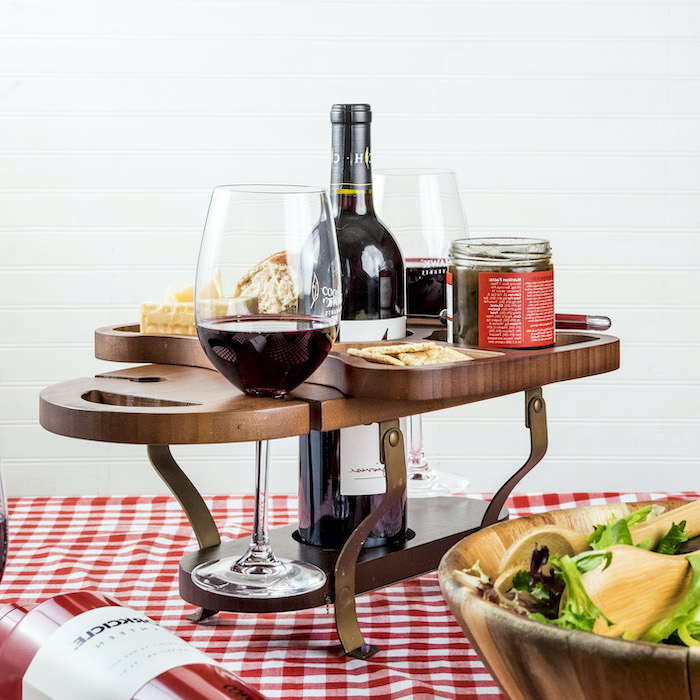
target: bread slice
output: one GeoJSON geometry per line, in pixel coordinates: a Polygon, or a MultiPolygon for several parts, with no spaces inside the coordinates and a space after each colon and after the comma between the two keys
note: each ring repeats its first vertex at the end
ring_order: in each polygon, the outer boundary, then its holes
{"type": "Polygon", "coordinates": [[[286,252],[282,251],[274,254],[256,264],[238,281],[234,296],[250,297],[257,298],[257,306],[259,314],[272,314],[292,311],[296,309],[297,303],[297,296],[295,286],[287,263],[286,252]]]}

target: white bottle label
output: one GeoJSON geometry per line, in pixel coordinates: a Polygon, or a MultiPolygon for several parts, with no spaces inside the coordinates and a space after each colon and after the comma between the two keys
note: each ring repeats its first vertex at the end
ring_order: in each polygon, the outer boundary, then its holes
{"type": "Polygon", "coordinates": [[[366,342],[406,338],[406,316],[390,318],[369,320],[341,320],[339,328],[339,342],[366,342]]]}
{"type": "MultiPolygon", "coordinates": [[[[379,458],[379,436],[377,423],[340,429],[340,494],[349,496],[382,494],[386,492],[385,468],[379,458]]],[[[339,335],[341,342],[366,342],[401,339],[406,337],[406,316],[393,318],[370,320],[341,320],[339,335]]]]}
{"type": "Polygon", "coordinates": [[[149,681],[168,670],[182,665],[200,663],[220,665],[202,652],[189,645],[176,635],[133,609],[119,606],[108,606],[87,611],[76,616],[54,631],[33,658],[23,678],[23,700],[128,700],[149,681]]]}
{"type": "MultiPolygon", "coordinates": [[[[369,495],[382,494],[386,492],[386,472],[385,465],[380,461],[379,438],[379,424],[368,425],[364,425],[341,429],[340,448],[340,494],[348,496],[369,495]]],[[[407,418],[401,418],[398,423],[404,437],[404,445],[405,459],[408,459],[407,418]]]]}
{"type": "Polygon", "coordinates": [[[379,446],[379,433],[377,423],[369,426],[363,425],[341,429],[340,446],[340,489],[341,495],[350,496],[382,494],[386,492],[386,477],[384,464],[380,461],[379,446]]]}

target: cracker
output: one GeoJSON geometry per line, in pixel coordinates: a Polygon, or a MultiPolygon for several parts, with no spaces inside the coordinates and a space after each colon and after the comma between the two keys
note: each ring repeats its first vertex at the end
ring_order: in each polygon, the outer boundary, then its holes
{"type": "Polygon", "coordinates": [[[426,342],[422,343],[406,343],[394,345],[381,345],[368,347],[362,349],[368,352],[376,352],[387,355],[397,355],[401,353],[407,353],[422,352],[430,349],[436,347],[434,342],[426,342]]]}
{"type": "Polygon", "coordinates": [[[405,366],[405,363],[393,356],[384,354],[377,352],[371,352],[366,349],[349,348],[346,352],[350,355],[358,357],[372,362],[397,366],[405,366]]]}
{"type": "Polygon", "coordinates": [[[423,352],[399,354],[398,356],[406,365],[411,366],[431,365],[458,362],[471,360],[472,358],[454,349],[443,346],[436,346],[423,352]]]}
{"type": "Polygon", "coordinates": [[[442,362],[447,362],[470,361],[474,359],[470,356],[453,348],[445,346],[437,346],[436,349],[442,362]]]}
{"type": "Polygon", "coordinates": [[[363,348],[347,348],[347,354],[358,357],[371,362],[396,366],[421,366],[442,364],[473,360],[473,358],[451,347],[439,346],[432,342],[424,343],[405,344],[390,346],[371,346],[363,348]]]}
{"type": "Polygon", "coordinates": [[[400,353],[397,357],[407,366],[418,366],[430,364],[430,357],[429,353],[425,351],[420,352],[400,353]]]}

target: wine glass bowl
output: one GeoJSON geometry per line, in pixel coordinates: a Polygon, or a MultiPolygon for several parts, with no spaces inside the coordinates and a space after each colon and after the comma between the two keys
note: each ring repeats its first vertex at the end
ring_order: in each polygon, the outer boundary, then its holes
{"type": "MultiPolygon", "coordinates": [[[[403,252],[406,267],[407,313],[410,318],[424,318],[437,320],[446,306],[446,280],[449,249],[453,240],[467,237],[468,229],[461,202],[456,175],[452,170],[433,168],[396,168],[375,170],[374,199],[378,215],[397,239],[403,252]]],[[[408,441],[409,449],[407,461],[408,493],[411,497],[443,496],[466,491],[468,482],[460,477],[435,471],[428,463],[424,450],[421,415],[409,417],[408,441]]]]}
{"type": "Polygon", "coordinates": [[[327,355],[335,339],[335,326],[329,326],[324,318],[290,314],[281,319],[272,319],[263,315],[252,315],[241,318],[204,321],[198,328],[199,337],[215,367],[234,385],[248,395],[282,397],[299,385],[316,369],[327,355]]]}
{"type": "Polygon", "coordinates": [[[468,236],[466,221],[462,207],[456,176],[453,170],[433,168],[398,168],[375,170],[374,199],[378,214],[400,243],[406,267],[407,303],[407,316],[437,318],[442,310],[446,308],[445,283],[448,253],[452,240],[468,236]]]}
{"type": "MultiPolygon", "coordinates": [[[[194,301],[197,332],[202,347],[215,368],[236,388],[248,395],[280,399],[306,380],[327,356],[337,335],[341,306],[341,280],[336,233],[326,190],[298,185],[228,185],[214,188],[204,229],[197,267],[194,301]]],[[[194,583],[203,589],[235,597],[269,598],[291,596],[318,589],[327,581],[324,571],[305,562],[279,559],[272,553],[267,532],[267,479],[269,459],[269,441],[261,440],[256,443],[256,491],[253,532],[247,552],[239,559],[229,557],[199,565],[191,572],[194,583]]]]}
{"type": "Polygon", "coordinates": [[[207,216],[198,265],[195,289],[195,313],[198,336],[205,352],[214,366],[233,384],[247,395],[282,397],[304,381],[326,357],[336,337],[340,310],[339,267],[333,224],[325,191],[316,188],[282,185],[232,185],[215,188],[207,216]]]}

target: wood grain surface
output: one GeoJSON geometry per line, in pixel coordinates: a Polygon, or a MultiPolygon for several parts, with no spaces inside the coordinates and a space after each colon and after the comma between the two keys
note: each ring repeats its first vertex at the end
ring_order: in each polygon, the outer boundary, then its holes
{"type": "MultiPolygon", "coordinates": [[[[455,572],[471,567],[478,560],[485,573],[494,577],[503,556],[511,544],[535,527],[553,524],[588,534],[597,523],[605,522],[612,515],[623,516],[647,503],[632,503],[559,510],[504,522],[471,534],[446,553],[439,566],[439,580],[445,599],[464,632],[505,694],[513,700],[560,700],[564,697],[568,700],[662,698],[682,699],[700,696],[700,669],[697,652],[681,647],[610,638],[540,623],[516,615],[478,597],[455,576],[455,572]]],[[[663,501],[666,507],[674,509],[684,501],[663,501]]]]}
{"type": "MultiPolygon", "coordinates": [[[[556,347],[524,351],[498,351],[463,348],[477,358],[470,362],[424,367],[394,367],[372,363],[346,354],[347,345],[338,344],[313,376],[285,399],[252,398],[243,395],[211,367],[196,337],[141,335],[136,326],[125,325],[98,329],[95,334],[96,354],[100,359],[127,362],[152,362],[157,364],[111,372],[92,378],[79,379],[44,389],[40,399],[40,424],[51,431],[64,435],[102,441],[147,444],[184,444],[245,441],[286,437],[307,433],[309,429],[330,430],[434,411],[542,386],[547,384],[614,370],[619,366],[619,340],[611,336],[571,332],[558,334],[556,347]]],[[[423,325],[413,330],[413,339],[439,336],[442,331],[431,325],[423,325]]]]}
{"type": "MultiPolygon", "coordinates": [[[[436,408],[448,408],[450,399],[461,399],[452,405],[481,400],[562,381],[611,371],[619,368],[619,341],[614,336],[570,331],[557,333],[556,346],[534,350],[489,349],[450,345],[472,357],[474,361],[416,367],[399,367],[374,363],[347,354],[347,348],[378,346],[388,343],[336,343],[328,357],[310,378],[308,382],[335,388],[347,396],[385,401],[447,401],[436,408]]],[[[124,325],[97,329],[95,336],[95,353],[99,359],[127,362],[153,362],[212,368],[196,337],[144,335],[138,333],[138,326],[124,325]]],[[[436,339],[444,336],[444,328],[431,324],[416,324],[410,328],[411,335],[405,342],[432,339],[439,344],[449,345],[436,339]]]]}
{"type": "Polygon", "coordinates": [[[171,364],[214,369],[206,356],[197,336],[141,334],[139,330],[139,324],[127,323],[98,328],[94,334],[95,356],[99,359],[118,362],[171,364]]]}
{"type": "Polygon", "coordinates": [[[153,364],[119,370],[57,384],[42,391],[40,397],[40,424],[48,430],[66,436],[110,442],[159,445],[234,442],[270,439],[303,434],[309,432],[309,407],[307,402],[288,398],[260,398],[245,396],[216,371],[203,368],[153,364]]]}
{"type": "Polygon", "coordinates": [[[488,349],[437,343],[451,346],[474,358],[472,361],[417,367],[401,367],[379,364],[347,354],[347,348],[381,344],[349,344],[337,343],[329,356],[312,377],[312,381],[337,388],[348,396],[379,399],[418,400],[465,398],[471,402],[570,379],[611,371],[619,367],[619,341],[615,337],[588,333],[559,332],[555,346],[536,350],[488,349]]]}

